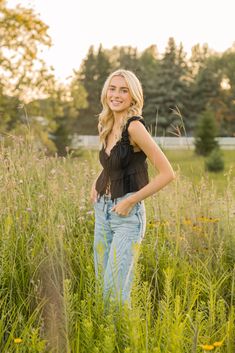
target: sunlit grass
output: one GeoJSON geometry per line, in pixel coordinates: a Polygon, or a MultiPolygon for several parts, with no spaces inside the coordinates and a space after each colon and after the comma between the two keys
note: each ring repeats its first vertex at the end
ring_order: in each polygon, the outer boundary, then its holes
{"type": "Polygon", "coordinates": [[[4,353],[22,352],[95,353],[135,353],[193,353],[206,351],[209,346],[213,352],[234,353],[235,311],[234,285],[235,279],[235,240],[234,229],[235,223],[234,172],[231,168],[230,177],[224,176],[233,165],[232,153],[225,154],[227,171],[217,175],[206,175],[203,170],[203,160],[194,156],[190,151],[165,151],[177,171],[177,179],[156,195],[146,200],[147,216],[147,230],[142,245],[132,296],[132,308],[112,306],[108,312],[104,309],[101,290],[95,281],[93,263],[93,238],[94,214],[89,198],[91,184],[99,168],[96,152],[86,151],[77,158],[46,157],[43,152],[36,152],[32,146],[16,139],[14,149],[1,147],[0,196],[0,351],[4,353]]]}
{"type": "Polygon", "coordinates": [[[206,172],[204,164],[205,158],[201,156],[196,155],[193,150],[166,150],[165,152],[168,157],[171,161],[175,169],[180,168],[181,173],[185,176],[189,177],[193,182],[199,182],[203,176],[203,178],[208,178],[208,182],[214,183],[219,191],[223,192],[227,186],[228,178],[235,179],[235,165],[234,150],[222,150],[223,158],[225,163],[225,167],[224,171],[217,173],[206,172]]]}

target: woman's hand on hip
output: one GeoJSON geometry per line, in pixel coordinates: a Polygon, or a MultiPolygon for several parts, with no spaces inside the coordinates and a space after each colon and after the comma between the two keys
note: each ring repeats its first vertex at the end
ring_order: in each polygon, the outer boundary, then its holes
{"type": "Polygon", "coordinates": [[[119,202],[115,205],[113,206],[111,210],[113,211],[117,214],[121,216],[128,216],[128,215],[134,206],[135,205],[128,200],[129,199],[125,199],[119,202]]]}

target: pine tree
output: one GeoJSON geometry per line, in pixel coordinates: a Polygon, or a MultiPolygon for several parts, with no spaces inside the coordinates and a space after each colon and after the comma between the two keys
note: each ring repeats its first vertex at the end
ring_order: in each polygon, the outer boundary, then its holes
{"type": "Polygon", "coordinates": [[[87,93],[87,108],[80,110],[77,122],[77,132],[80,134],[98,134],[97,125],[98,121],[97,118],[102,108],[100,101],[100,96],[103,85],[107,77],[111,71],[111,67],[108,56],[104,51],[101,44],[96,54],[92,45],[90,48],[88,54],[81,67],[81,68],[77,74],[77,80],[82,84],[85,89],[87,93]]]}
{"type": "Polygon", "coordinates": [[[213,112],[211,110],[207,110],[200,116],[196,130],[195,143],[195,152],[200,155],[206,156],[210,154],[211,151],[218,147],[218,143],[216,140],[217,129],[215,121],[213,112]]]}
{"type": "Polygon", "coordinates": [[[147,124],[150,125],[153,121],[153,119],[156,115],[156,106],[154,100],[157,92],[156,91],[158,77],[159,69],[159,59],[157,50],[156,46],[151,46],[144,50],[141,55],[139,59],[140,70],[139,75],[143,87],[144,97],[144,104],[143,115],[145,119],[147,124]]]}
{"type": "Polygon", "coordinates": [[[207,171],[214,172],[219,172],[224,170],[224,162],[222,154],[220,149],[218,148],[216,148],[212,150],[207,159],[205,161],[205,168],[207,171]]]}
{"type": "Polygon", "coordinates": [[[156,121],[156,112],[158,116],[158,128],[160,128],[159,133],[164,134],[172,130],[172,125],[179,119],[174,113],[176,106],[184,117],[186,110],[186,105],[188,94],[187,71],[187,67],[182,45],[177,49],[174,39],[170,37],[166,50],[162,59],[160,60],[155,88],[155,93],[149,101],[150,105],[155,108],[153,112],[151,121],[154,125],[156,121]]]}

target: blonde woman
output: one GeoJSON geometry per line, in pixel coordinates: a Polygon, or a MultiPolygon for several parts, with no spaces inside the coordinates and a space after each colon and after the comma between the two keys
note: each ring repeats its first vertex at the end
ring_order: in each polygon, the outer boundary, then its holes
{"type": "Polygon", "coordinates": [[[98,130],[102,147],[98,154],[103,170],[93,184],[91,192],[91,199],[93,203],[95,212],[94,253],[95,272],[97,277],[102,279],[103,285],[104,299],[115,298],[123,303],[130,303],[130,296],[133,277],[133,271],[137,260],[136,251],[144,236],[146,223],[145,207],[143,200],[157,192],[175,178],[174,172],[167,158],[152,138],[147,130],[142,116],[143,100],[143,92],[140,82],[133,72],[126,70],[117,70],[108,77],[103,87],[101,98],[103,109],[99,116],[98,130]],[[156,170],[156,176],[149,182],[146,158],[152,163],[156,170]]]}

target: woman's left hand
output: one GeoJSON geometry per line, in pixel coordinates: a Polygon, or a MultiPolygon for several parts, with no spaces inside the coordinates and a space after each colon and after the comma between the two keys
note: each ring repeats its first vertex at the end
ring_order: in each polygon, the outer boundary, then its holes
{"type": "Polygon", "coordinates": [[[112,207],[111,211],[113,211],[120,216],[128,216],[128,215],[134,206],[135,205],[128,200],[129,199],[125,199],[119,202],[115,205],[112,207]]]}

